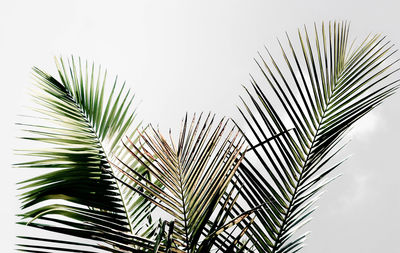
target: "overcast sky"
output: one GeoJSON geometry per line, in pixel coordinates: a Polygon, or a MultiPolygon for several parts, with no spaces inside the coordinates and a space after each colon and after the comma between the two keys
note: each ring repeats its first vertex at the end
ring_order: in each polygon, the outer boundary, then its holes
{"type": "MultiPolygon", "coordinates": [[[[136,94],[139,119],[158,125],[163,130],[170,128],[177,129],[184,112],[214,111],[220,116],[238,117],[235,105],[239,103],[238,96],[245,93],[240,85],[249,83],[249,73],[259,72],[252,59],[267,45],[277,50],[276,38],[284,38],[284,32],[295,33],[297,28],[304,24],[311,26],[314,21],[348,20],[352,23],[350,36],[361,38],[370,32],[386,34],[396,45],[400,45],[400,9],[396,1],[337,0],[333,1],[186,1],[111,1],[107,4],[101,1],[0,1],[0,20],[1,144],[2,163],[1,196],[1,246],[3,252],[12,252],[17,231],[14,214],[19,212],[15,182],[34,174],[11,168],[11,164],[17,159],[12,154],[12,148],[21,148],[16,140],[17,131],[14,123],[23,106],[31,104],[27,91],[31,85],[31,66],[37,66],[51,73],[55,73],[53,57],[75,55],[107,67],[111,74],[118,74],[136,94]]],[[[303,252],[313,253],[354,252],[372,253],[381,252],[400,252],[398,244],[400,203],[398,181],[400,174],[398,158],[400,135],[400,94],[397,94],[357,125],[351,134],[353,140],[344,153],[354,155],[336,172],[344,175],[330,185],[318,204],[319,208],[312,222],[304,229],[312,231],[303,252]]]]}

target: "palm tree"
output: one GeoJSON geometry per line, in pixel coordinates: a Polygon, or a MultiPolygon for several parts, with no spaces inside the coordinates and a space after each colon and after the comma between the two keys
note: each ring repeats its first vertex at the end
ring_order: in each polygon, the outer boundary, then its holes
{"type": "Polygon", "coordinates": [[[315,36],[313,41],[305,28],[303,34],[299,31],[300,55],[287,36],[289,51],[280,44],[286,69],[281,68],[268,51],[268,61],[262,55],[257,63],[265,80],[266,86],[252,78],[250,88],[245,88],[247,99],[242,98],[243,104],[239,109],[249,131],[244,131],[240,125],[225,119],[217,120],[210,114],[183,118],[179,137],[175,141],[171,132],[167,137],[151,126],[139,130],[141,124],[134,121],[135,115],[132,105],[133,96],[115,81],[111,91],[105,90],[106,73],[71,58],[67,65],[61,58],[57,63],[59,80],[36,68],[34,70],[39,90],[34,96],[40,106],[37,110],[42,116],[34,118],[34,122],[21,124],[28,133],[26,139],[46,145],[44,149],[22,151],[36,160],[21,163],[16,166],[36,169],[47,168],[50,172],[22,182],[22,224],[80,239],[58,239],[50,237],[22,236],[23,241],[17,249],[27,252],[271,252],[291,253],[301,250],[306,235],[297,236],[297,230],[308,222],[322,188],[333,179],[326,178],[341,162],[328,167],[330,160],[342,149],[341,140],[351,125],[378,105],[398,88],[392,76],[399,69],[393,69],[392,46],[380,35],[368,36],[358,47],[348,46],[349,24],[335,22],[326,28],[323,23],[320,33],[314,25],[315,36]],[[266,95],[268,86],[277,99],[266,95]]]}

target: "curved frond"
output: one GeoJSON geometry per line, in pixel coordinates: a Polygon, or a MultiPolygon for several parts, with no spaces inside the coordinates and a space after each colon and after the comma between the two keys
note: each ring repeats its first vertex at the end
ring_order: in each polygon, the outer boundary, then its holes
{"type": "MultiPolygon", "coordinates": [[[[127,131],[131,131],[135,115],[131,108],[133,97],[123,84],[120,88],[116,78],[110,92],[105,89],[107,73],[99,68],[71,58],[66,65],[62,58],[57,61],[59,80],[36,68],[33,69],[37,87],[33,96],[39,107],[35,109],[39,115],[32,118],[32,122],[20,124],[27,134],[24,138],[41,146],[36,150],[24,150],[23,154],[34,157],[34,160],[17,164],[19,168],[44,169],[49,172],[20,183],[23,191],[21,195],[22,207],[25,212],[21,215],[24,220],[19,223],[46,230],[92,240],[83,245],[94,248],[105,247],[101,242],[112,245],[113,253],[140,242],[136,235],[153,236],[153,229],[151,223],[146,231],[139,231],[134,225],[150,224],[147,220],[140,222],[154,207],[149,206],[149,202],[138,195],[133,196],[109,174],[114,174],[108,161],[113,153],[122,155],[124,151],[118,145],[120,139],[127,131]],[[138,209],[141,213],[135,213],[138,209]]],[[[63,251],[63,247],[70,247],[71,242],[67,241],[22,237],[31,240],[31,244],[20,244],[21,250],[32,252],[38,248],[33,240],[57,244],[41,250],[54,252],[63,251]]],[[[136,169],[141,173],[146,173],[140,166],[136,169]]],[[[153,241],[149,242],[143,240],[152,247],[153,241]]],[[[136,168],[134,160],[130,165],[136,168]]]]}
{"type": "MultiPolygon", "coordinates": [[[[249,129],[245,136],[250,148],[239,169],[236,180],[243,185],[241,196],[251,208],[262,203],[269,203],[256,213],[257,219],[248,230],[252,245],[260,252],[296,252],[302,248],[305,236],[293,237],[297,230],[308,222],[315,209],[313,204],[319,197],[320,191],[330,180],[326,178],[340,163],[329,166],[331,158],[339,151],[337,147],[346,131],[355,122],[380,104],[398,88],[397,83],[392,77],[398,70],[393,65],[398,61],[392,59],[394,52],[390,43],[380,35],[369,36],[356,48],[348,48],[349,25],[345,22],[334,22],[326,26],[322,24],[320,32],[315,25],[313,31],[314,37],[309,36],[307,28],[298,32],[300,54],[287,36],[288,51],[279,41],[282,52],[284,68],[280,67],[278,63],[268,51],[266,57],[260,55],[260,60],[256,61],[272,93],[276,95],[275,99],[268,95],[265,87],[252,78],[250,88],[245,88],[247,96],[239,110],[249,129]]],[[[233,215],[244,211],[238,204],[233,211],[233,215]]]]}
{"type": "Polygon", "coordinates": [[[190,123],[185,116],[178,140],[174,142],[172,136],[166,137],[152,127],[147,131],[141,133],[141,146],[135,145],[128,137],[124,145],[131,153],[164,187],[164,189],[144,178],[121,159],[112,165],[131,180],[123,183],[129,188],[145,197],[164,212],[170,221],[169,226],[172,231],[171,238],[165,247],[173,252],[208,252],[212,247],[216,237],[223,232],[249,217],[255,210],[242,213],[233,220],[227,220],[226,208],[218,208],[218,203],[226,192],[233,176],[243,157],[243,140],[238,130],[234,127],[225,134],[228,122],[223,119],[213,128],[214,117],[208,115],[204,121],[201,116],[197,120],[195,115],[190,123]]]}

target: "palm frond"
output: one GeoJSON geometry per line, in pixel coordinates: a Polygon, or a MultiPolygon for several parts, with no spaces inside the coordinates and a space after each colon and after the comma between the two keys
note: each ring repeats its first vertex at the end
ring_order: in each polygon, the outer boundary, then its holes
{"type": "MultiPolygon", "coordinates": [[[[305,236],[293,237],[297,230],[307,223],[315,209],[313,205],[318,198],[321,190],[329,181],[327,177],[340,163],[329,166],[328,162],[341,149],[336,147],[351,125],[380,104],[398,88],[397,83],[392,77],[398,70],[394,65],[392,45],[382,36],[376,35],[366,38],[357,48],[348,49],[349,26],[347,22],[333,22],[326,26],[322,24],[320,33],[314,25],[314,42],[310,37],[305,27],[303,32],[298,31],[298,35],[301,52],[297,52],[288,36],[287,41],[289,48],[287,52],[279,41],[286,68],[280,68],[278,63],[267,50],[267,59],[260,54],[260,60],[256,61],[267,84],[276,96],[276,101],[268,95],[265,87],[252,78],[250,88],[245,88],[247,99],[242,99],[243,105],[239,110],[249,130],[245,135],[249,150],[241,165],[235,178],[243,186],[241,197],[251,208],[263,203],[269,203],[256,213],[257,219],[247,231],[252,244],[258,252],[284,253],[296,252],[302,248],[305,236]]],[[[238,214],[244,210],[237,204],[231,214],[238,214]]]]}
{"type": "MultiPolygon", "coordinates": [[[[47,169],[47,173],[21,182],[23,193],[21,194],[22,208],[25,212],[21,215],[23,220],[19,223],[46,230],[91,240],[85,246],[99,249],[106,247],[103,242],[111,245],[114,253],[127,247],[145,242],[147,248],[152,248],[153,241],[148,241],[147,237],[154,236],[154,229],[156,225],[146,220],[153,207],[147,200],[138,195],[133,196],[124,186],[116,182],[112,176],[113,172],[108,162],[112,154],[124,155],[125,150],[120,148],[118,144],[122,136],[132,129],[135,113],[131,108],[133,97],[123,84],[119,89],[116,77],[111,92],[105,90],[107,72],[86,63],[71,58],[66,65],[62,58],[56,62],[60,81],[37,68],[33,69],[37,87],[34,96],[39,108],[34,109],[42,116],[33,118],[33,123],[28,124],[24,123],[20,124],[27,133],[24,138],[45,147],[32,150],[26,150],[22,153],[35,159],[17,164],[19,168],[47,169]],[[142,224],[148,224],[147,229],[140,230],[134,226],[147,227],[142,224]]],[[[62,246],[53,245],[40,250],[54,252],[63,251],[70,246],[71,241],[53,240],[49,241],[62,246]]],[[[20,244],[20,251],[35,252],[41,246],[29,244],[20,244]]],[[[129,161],[130,166],[137,169],[141,173],[148,177],[148,173],[133,161],[129,161]]],[[[47,242],[42,238],[22,237],[27,239],[47,242]]],[[[86,251],[91,253],[93,248],[86,251]]]]}
{"type": "MultiPolygon", "coordinates": [[[[257,208],[242,213],[234,219],[228,221],[227,208],[218,208],[218,203],[226,193],[232,178],[243,157],[243,139],[234,126],[225,136],[225,130],[228,126],[228,121],[223,119],[213,129],[214,116],[209,115],[202,121],[202,114],[197,120],[195,116],[189,124],[187,115],[183,121],[178,141],[174,142],[170,132],[169,138],[164,137],[159,131],[151,127],[148,131],[141,133],[141,146],[135,145],[128,137],[124,144],[131,153],[165,188],[161,188],[143,177],[121,159],[112,165],[132,181],[131,182],[121,182],[134,191],[141,194],[171,217],[170,228],[172,232],[170,243],[165,248],[174,252],[208,252],[213,246],[216,237],[225,231],[249,217],[257,208]]],[[[238,245],[238,236],[233,242],[238,245]]]]}

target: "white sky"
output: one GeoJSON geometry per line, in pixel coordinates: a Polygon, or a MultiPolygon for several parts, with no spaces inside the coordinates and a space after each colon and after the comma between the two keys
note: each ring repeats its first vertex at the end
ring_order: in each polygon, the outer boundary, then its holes
{"type": "MultiPolygon", "coordinates": [[[[1,231],[0,241],[4,252],[12,252],[16,239],[15,214],[19,212],[15,182],[27,176],[29,172],[10,168],[17,158],[12,155],[12,148],[20,148],[21,142],[16,141],[16,115],[23,111],[22,105],[30,105],[27,89],[31,87],[30,68],[35,65],[54,74],[53,56],[74,54],[107,67],[111,74],[116,74],[132,88],[140,102],[138,118],[157,125],[162,129],[177,129],[185,112],[213,111],[222,116],[239,116],[234,105],[239,104],[238,95],[245,94],[240,84],[248,84],[248,73],[259,73],[252,59],[264,45],[271,46],[273,54],[278,55],[276,37],[283,38],[285,30],[292,34],[303,24],[312,25],[312,21],[347,20],[352,21],[351,36],[361,38],[370,32],[385,33],[396,44],[400,44],[400,19],[398,1],[341,1],[226,1],[111,1],[107,4],[101,1],[0,1],[0,69],[2,88],[0,103],[3,118],[1,126],[2,181],[0,185],[2,204],[0,211],[1,231]]],[[[399,149],[396,144],[400,139],[399,95],[396,95],[360,123],[351,133],[353,140],[344,153],[354,155],[338,172],[345,174],[330,185],[318,204],[319,208],[306,230],[312,230],[305,253],[357,252],[370,253],[399,251],[398,236],[400,206],[398,180],[400,175],[398,161],[399,149]]]]}

